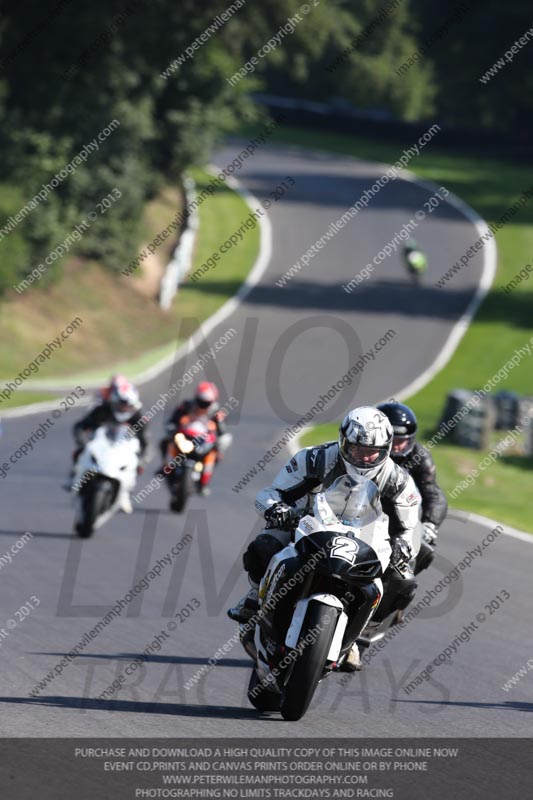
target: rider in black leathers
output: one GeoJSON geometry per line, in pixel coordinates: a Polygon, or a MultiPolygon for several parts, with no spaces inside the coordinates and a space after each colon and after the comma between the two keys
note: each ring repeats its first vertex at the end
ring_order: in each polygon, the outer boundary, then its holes
{"type": "Polygon", "coordinates": [[[119,422],[128,424],[139,441],[141,459],[144,458],[148,445],[146,421],[143,417],[142,406],[137,390],[124,376],[118,375],[112,379],[110,386],[100,391],[97,404],[80,420],[73,427],[73,433],[77,448],[73,458],[76,460],[86,441],[86,434],[92,433],[100,426],[119,422]]]}
{"type": "Polygon", "coordinates": [[[387,416],[393,428],[394,436],[391,453],[391,458],[411,475],[421,496],[422,504],[422,520],[424,532],[420,550],[416,559],[414,573],[418,573],[429,566],[433,560],[438,531],[447,514],[448,506],[446,498],[436,481],[436,467],[429,450],[415,440],[418,426],[415,414],[408,406],[391,400],[376,407],[387,416]]]}
{"type": "MultiPolygon", "coordinates": [[[[73,426],[73,435],[77,446],[72,457],[72,467],[68,481],[63,487],[71,492],[74,475],[74,467],[84,447],[88,437],[94,433],[100,426],[119,423],[128,425],[132,435],[136,436],[140,445],[139,453],[140,458],[136,473],[142,474],[147,455],[148,444],[146,419],[142,412],[142,404],[137,389],[122,375],[113,376],[110,384],[99,391],[97,403],[86,415],[73,426]]],[[[122,492],[121,507],[124,512],[131,514],[133,510],[129,493],[122,492]]]]}

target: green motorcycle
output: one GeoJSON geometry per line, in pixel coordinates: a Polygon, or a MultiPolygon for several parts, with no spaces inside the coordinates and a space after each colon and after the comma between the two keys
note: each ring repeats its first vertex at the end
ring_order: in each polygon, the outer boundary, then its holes
{"type": "Polygon", "coordinates": [[[404,246],[404,257],[407,269],[413,281],[416,285],[420,285],[428,266],[428,258],[419,245],[414,239],[409,239],[404,246]]]}

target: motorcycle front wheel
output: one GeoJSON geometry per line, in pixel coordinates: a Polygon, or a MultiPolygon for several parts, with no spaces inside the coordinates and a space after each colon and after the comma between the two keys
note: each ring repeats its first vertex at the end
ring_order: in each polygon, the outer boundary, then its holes
{"type": "Polygon", "coordinates": [[[88,538],[94,533],[94,526],[98,517],[110,508],[115,499],[116,489],[108,480],[91,480],[83,489],[81,496],[81,516],[75,526],[75,531],[80,538],[88,538]]]}
{"type": "Polygon", "coordinates": [[[304,646],[300,654],[297,658],[284,690],[280,710],[283,718],[288,721],[295,721],[300,719],[307,711],[319,682],[322,676],[337,624],[338,616],[338,611],[330,606],[315,602],[310,602],[302,626],[299,641],[305,641],[307,636],[310,643],[304,646]]]}
{"type": "Polygon", "coordinates": [[[172,491],[172,495],[170,503],[170,510],[176,513],[181,513],[185,508],[187,500],[193,489],[191,471],[189,468],[185,468],[176,478],[172,491]]]}

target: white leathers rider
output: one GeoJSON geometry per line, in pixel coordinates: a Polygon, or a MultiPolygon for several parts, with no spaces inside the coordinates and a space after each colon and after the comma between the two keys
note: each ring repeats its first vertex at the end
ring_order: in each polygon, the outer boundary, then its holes
{"type": "Polygon", "coordinates": [[[257,511],[262,516],[277,503],[287,503],[296,508],[303,508],[310,505],[310,495],[323,490],[337,477],[342,474],[367,477],[375,483],[382,497],[392,501],[394,518],[391,522],[393,534],[400,535],[411,549],[413,532],[418,520],[418,492],[412,478],[389,457],[393,433],[391,426],[386,416],[372,407],[362,407],[349,413],[344,419],[340,429],[339,441],[302,449],[277,474],[271,486],[259,492],[255,504],[257,511]]]}
{"type": "MultiPolygon", "coordinates": [[[[310,506],[312,495],[325,489],[341,474],[366,477],[373,481],[379,490],[384,509],[390,520],[389,530],[392,546],[392,562],[405,570],[405,580],[394,579],[387,595],[387,604],[382,600],[383,612],[404,608],[412,599],[416,585],[407,565],[413,554],[413,532],[418,522],[420,497],[413,479],[402,467],[394,463],[390,457],[393,435],[393,430],[388,418],[374,407],[364,406],[353,410],[344,419],[340,427],[339,440],[300,450],[277,474],[271,486],[259,492],[255,503],[258,513],[264,516],[269,526],[252,541],[243,557],[244,567],[248,572],[252,589],[229,613],[230,617],[238,621],[249,619],[257,609],[257,588],[272,556],[290,541],[294,509],[310,506]]],[[[376,615],[381,612],[381,605],[376,615]]]]}

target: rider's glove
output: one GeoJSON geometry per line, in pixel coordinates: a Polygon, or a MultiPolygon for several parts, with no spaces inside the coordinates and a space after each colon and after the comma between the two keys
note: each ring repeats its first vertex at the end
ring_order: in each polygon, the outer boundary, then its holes
{"type": "Polygon", "coordinates": [[[405,540],[399,536],[393,540],[392,545],[391,565],[401,568],[409,562],[412,556],[411,549],[405,540]]]}
{"type": "Polygon", "coordinates": [[[90,433],[91,433],[90,429],[83,429],[79,428],[74,430],[74,437],[75,443],[78,448],[85,446],[90,437],[90,433]]]}
{"type": "Polygon", "coordinates": [[[294,521],[293,508],[282,502],[278,502],[273,505],[264,512],[264,517],[267,523],[267,528],[279,528],[283,529],[290,528],[294,521]]]}
{"type": "Polygon", "coordinates": [[[437,530],[436,525],[430,522],[426,522],[422,524],[424,529],[423,538],[426,543],[431,546],[435,546],[437,538],[437,530]]]}

